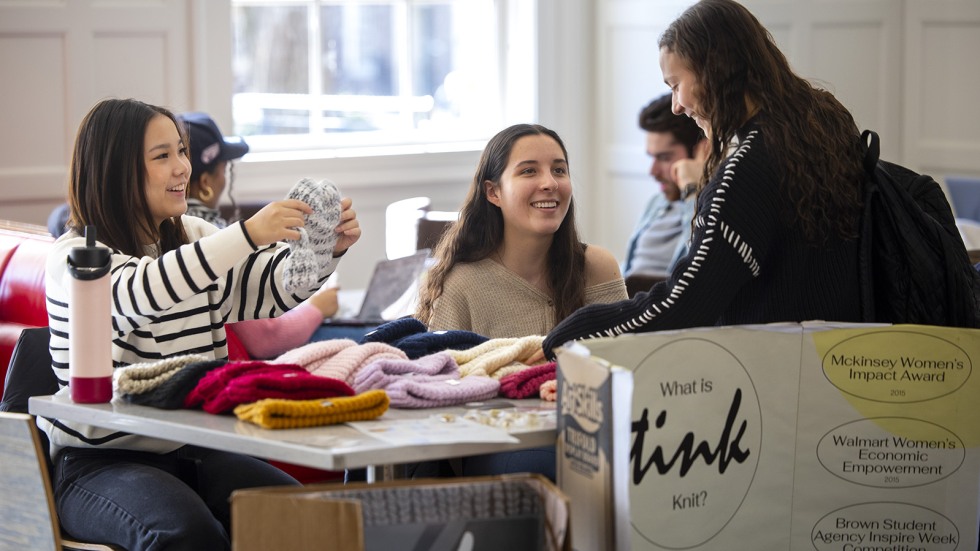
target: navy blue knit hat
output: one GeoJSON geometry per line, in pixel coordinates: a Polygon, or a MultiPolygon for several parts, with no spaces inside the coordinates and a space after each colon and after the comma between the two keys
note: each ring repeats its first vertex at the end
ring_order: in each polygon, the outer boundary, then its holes
{"type": "Polygon", "coordinates": [[[458,330],[451,330],[447,331],[424,332],[411,334],[391,342],[390,344],[404,351],[409,359],[416,359],[431,354],[449,349],[460,350],[468,349],[488,341],[488,337],[470,331],[458,330]]]}
{"type": "Polygon", "coordinates": [[[364,344],[370,342],[381,342],[391,344],[395,341],[410,335],[427,331],[426,325],[417,319],[407,316],[383,324],[365,335],[360,339],[359,344],[364,344]]]}

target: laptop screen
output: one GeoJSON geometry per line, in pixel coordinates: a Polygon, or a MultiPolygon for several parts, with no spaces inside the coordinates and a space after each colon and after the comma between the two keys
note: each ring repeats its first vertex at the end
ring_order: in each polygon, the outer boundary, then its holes
{"type": "Polygon", "coordinates": [[[414,304],[402,304],[413,301],[417,296],[418,282],[430,253],[429,249],[423,249],[412,255],[395,259],[379,261],[376,265],[358,314],[356,318],[368,320],[393,319],[414,311],[414,304]]]}

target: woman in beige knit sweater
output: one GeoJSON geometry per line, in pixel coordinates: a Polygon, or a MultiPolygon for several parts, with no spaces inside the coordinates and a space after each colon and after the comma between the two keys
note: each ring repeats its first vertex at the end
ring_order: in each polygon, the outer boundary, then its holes
{"type": "Polygon", "coordinates": [[[461,209],[459,221],[443,236],[435,250],[436,263],[429,271],[421,291],[417,317],[433,331],[463,329],[495,339],[547,334],[556,324],[578,308],[588,304],[614,302],[628,298],[617,260],[608,250],[581,242],[576,229],[570,176],[566,148],[557,133],[540,125],[520,124],[506,128],[491,139],[482,153],[467,200],[461,209]]]}

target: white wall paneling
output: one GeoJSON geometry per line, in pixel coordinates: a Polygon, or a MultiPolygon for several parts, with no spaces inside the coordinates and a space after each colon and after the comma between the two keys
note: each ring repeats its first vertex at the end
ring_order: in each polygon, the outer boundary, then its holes
{"type": "Polygon", "coordinates": [[[907,38],[904,47],[905,66],[904,85],[904,157],[910,166],[939,178],[945,174],[966,174],[980,177],[980,63],[977,56],[980,51],[980,3],[975,0],[906,0],[905,33],[907,38]]]}
{"type": "MultiPolygon", "coordinates": [[[[60,1],[0,2],[0,120],[0,217],[43,224],[50,209],[62,200],[71,147],[79,121],[95,102],[106,96],[135,97],[178,110],[209,111],[226,131],[231,128],[231,29],[229,0],[60,1]]],[[[980,62],[980,3],[976,0],[746,0],[746,4],[769,29],[799,74],[826,84],[852,111],[859,126],[876,129],[882,136],[883,156],[937,176],[950,173],[980,175],[980,62]]],[[[655,46],[661,32],[691,0],[536,0],[536,9],[527,11],[527,4],[511,4],[502,16],[534,19],[540,37],[525,70],[504,84],[508,94],[539,94],[537,106],[518,112],[557,130],[568,143],[582,236],[622,257],[627,238],[653,188],[636,115],[646,102],[665,91],[655,46]]],[[[416,195],[431,196],[437,210],[456,210],[469,185],[479,153],[467,151],[374,157],[335,157],[328,150],[303,159],[250,155],[236,167],[236,197],[242,200],[280,198],[298,177],[331,178],[356,202],[365,236],[342,265],[341,284],[350,287],[361,286],[384,251],[384,207],[392,201],[416,195]]]]}
{"type": "Polygon", "coordinates": [[[11,2],[0,5],[0,74],[5,75],[0,84],[1,99],[0,120],[5,131],[0,137],[0,184],[3,194],[0,217],[43,224],[50,210],[63,200],[71,148],[79,121],[95,102],[106,97],[136,97],[152,103],[181,107],[188,106],[188,44],[186,1],[166,0],[135,2],[108,2],[92,0],[72,0],[61,2],[11,2]]]}

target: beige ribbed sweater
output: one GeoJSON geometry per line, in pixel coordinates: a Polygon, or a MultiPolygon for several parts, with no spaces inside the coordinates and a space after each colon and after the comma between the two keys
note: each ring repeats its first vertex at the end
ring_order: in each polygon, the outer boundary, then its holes
{"type": "MultiPolygon", "coordinates": [[[[456,265],[446,279],[443,293],[435,302],[428,330],[468,330],[493,339],[534,335],[546,335],[557,323],[552,299],[503,266],[488,258],[480,261],[456,265]]],[[[623,279],[618,279],[586,288],[586,304],[617,302],[628,297],[623,279]]]]}

